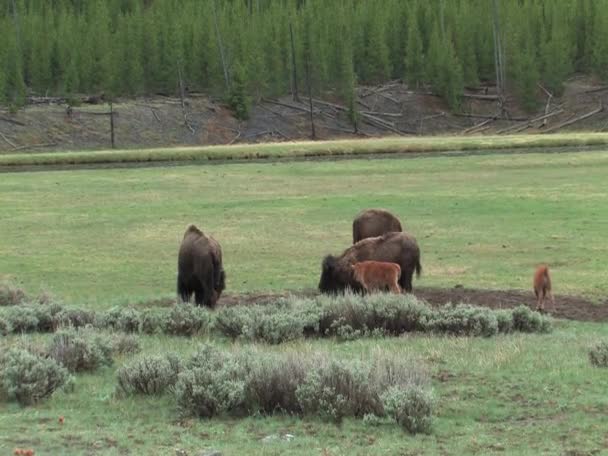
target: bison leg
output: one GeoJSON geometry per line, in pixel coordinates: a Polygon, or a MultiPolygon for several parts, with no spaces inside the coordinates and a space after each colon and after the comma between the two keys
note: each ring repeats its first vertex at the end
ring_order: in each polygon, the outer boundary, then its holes
{"type": "Polygon", "coordinates": [[[206,302],[205,296],[205,292],[204,287],[200,286],[195,289],[194,295],[195,293],[195,301],[196,305],[200,306],[205,305],[205,300],[206,302]]]}
{"type": "Polygon", "coordinates": [[[551,291],[550,290],[547,292],[551,302],[551,307],[552,305],[553,310],[555,310],[555,304],[554,297],[551,291]]]}
{"type": "Polygon", "coordinates": [[[542,313],[543,311],[544,313],[544,306],[545,292],[544,290],[539,293],[538,294],[537,305],[536,310],[542,313]]]}
{"type": "Polygon", "coordinates": [[[401,289],[396,279],[390,285],[390,291],[395,294],[399,294],[401,293],[401,289]]]}
{"type": "Polygon", "coordinates": [[[411,293],[413,288],[412,287],[413,270],[408,270],[402,269],[402,273],[399,280],[399,284],[403,290],[407,293],[411,293]]]}
{"type": "Polygon", "coordinates": [[[183,282],[179,276],[178,275],[177,284],[177,293],[179,300],[180,298],[182,302],[189,302],[192,294],[192,292],[183,282]]]}

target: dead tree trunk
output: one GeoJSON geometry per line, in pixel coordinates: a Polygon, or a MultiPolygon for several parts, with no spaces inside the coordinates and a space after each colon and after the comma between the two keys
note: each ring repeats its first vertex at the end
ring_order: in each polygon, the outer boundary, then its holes
{"type": "Polygon", "coordinates": [[[219,28],[217,13],[217,9],[216,0],[214,0],[213,5],[214,23],[218,44],[223,70],[226,86],[229,91],[230,88],[230,79],[222,41],[221,34],[219,28]]]}
{"type": "Polygon", "coordinates": [[[504,94],[506,84],[504,51],[501,34],[499,10],[497,0],[493,0],[492,7],[493,19],[494,54],[496,74],[496,84],[498,93],[501,98],[504,94]]]}
{"type": "Polygon", "coordinates": [[[293,29],[292,22],[289,23],[290,35],[291,46],[292,68],[292,94],[293,100],[299,102],[297,75],[297,70],[295,50],[295,45],[293,29]]]}
{"type": "Polygon", "coordinates": [[[115,141],[114,122],[114,117],[113,104],[111,100],[110,102],[110,119],[111,139],[111,148],[115,150],[115,141]]]}
{"type": "Polygon", "coordinates": [[[310,77],[310,56],[307,54],[305,67],[306,71],[306,77],[307,87],[309,102],[310,113],[311,133],[311,139],[316,139],[316,134],[314,121],[313,110],[312,93],[310,77]]]}

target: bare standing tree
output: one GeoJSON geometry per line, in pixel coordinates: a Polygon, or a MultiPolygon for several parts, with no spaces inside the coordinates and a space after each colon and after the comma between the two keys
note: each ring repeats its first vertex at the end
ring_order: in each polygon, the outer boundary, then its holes
{"type": "Polygon", "coordinates": [[[231,85],[230,83],[230,79],[226,60],[220,31],[218,21],[216,0],[214,0],[213,5],[214,23],[220,54],[223,70],[226,86],[229,91],[231,85]]]}
{"type": "Polygon", "coordinates": [[[493,28],[494,48],[494,52],[496,75],[496,82],[498,94],[501,98],[504,94],[506,83],[506,81],[504,47],[502,41],[502,35],[500,25],[500,13],[497,0],[493,0],[492,6],[493,14],[493,28]]]}
{"type": "Polygon", "coordinates": [[[297,70],[295,50],[295,45],[293,29],[291,20],[289,24],[291,45],[292,69],[292,92],[293,100],[299,102],[298,88],[297,81],[297,70]]]}

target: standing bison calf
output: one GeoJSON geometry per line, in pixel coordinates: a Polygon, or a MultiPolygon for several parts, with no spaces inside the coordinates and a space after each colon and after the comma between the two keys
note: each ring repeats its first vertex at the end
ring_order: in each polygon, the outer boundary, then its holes
{"type": "Polygon", "coordinates": [[[542,312],[544,311],[544,301],[546,297],[549,297],[553,308],[555,308],[555,304],[552,292],[552,286],[548,266],[544,265],[540,265],[535,271],[533,284],[534,290],[537,300],[536,310],[542,312]]]}
{"type": "Polygon", "coordinates": [[[222,292],[225,288],[225,274],[222,263],[222,254],[220,245],[212,236],[207,236],[194,225],[190,225],[186,230],[179,250],[178,261],[177,294],[182,301],[188,302],[194,293],[196,305],[203,305],[214,308],[222,292]]]}
{"type": "Polygon", "coordinates": [[[395,263],[371,261],[364,261],[352,265],[355,280],[362,285],[366,292],[371,292],[376,290],[383,291],[387,289],[396,294],[401,294],[401,289],[398,283],[401,274],[401,269],[399,265],[395,263]]]}
{"type": "Polygon", "coordinates": [[[381,236],[390,232],[403,232],[399,219],[389,212],[382,209],[368,209],[359,213],[353,222],[353,244],[363,239],[373,237],[381,236]]]}
{"type": "Polygon", "coordinates": [[[392,232],[382,236],[364,239],[347,249],[338,257],[327,255],[322,264],[322,271],[318,288],[323,293],[342,293],[348,288],[359,293],[363,290],[362,286],[354,277],[352,265],[356,263],[370,260],[395,263],[399,265],[401,270],[398,284],[407,292],[412,292],[412,278],[415,271],[418,277],[422,268],[420,262],[420,251],[415,238],[408,233],[392,232]]]}

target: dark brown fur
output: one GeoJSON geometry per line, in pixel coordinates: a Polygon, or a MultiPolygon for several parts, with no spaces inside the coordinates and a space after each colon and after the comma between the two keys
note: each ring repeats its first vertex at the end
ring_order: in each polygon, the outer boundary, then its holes
{"type": "Polygon", "coordinates": [[[414,271],[419,276],[421,272],[420,251],[415,238],[408,233],[392,232],[382,236],[364,239],[358,242],[347,249],[340,256],[336,257],[329,255],[322,262],[322,272],[319,284],[319,290],[324,293],[340,293],[350,288],[354,291],[362,291],[362,286],[355,280],[351,265],[360,262],[370,260],[397,263],[401,269],[399,284],[406,292],[412,292],[412,279],[414,271]]]}
{"type": "Polygon", "coordinates": [[[352,266],[355,280],[359,282],[368,293],[376,290],[383,291],[387,289],[396,294],[401,294],[401,289],[398,283],[401,274],[401,269],[399,265],[395,263],[372,261],[365,261],[353,264],[352,266]]]}
{"type": "Polygon", "coordinates": [[[177,295],[183,301],[188,303],[194,293],[196,305],[203,305],[214,308],[222,292],[225,288],[225,274],[222,263],[222,254],[220,245],[212,236],[207,236],[194,225],[190,225],[186,230],[179,250],[178,262],[177,295]]]}
{"type": "Polygon", "coordinates": [[[403,230],[399,219],[389,212],[382,209],[368,209],[359,213],[353,222],[353,244],[363,239],[373,237],[381,236],[390,232],[402,232],[403,230]]]}
{"type": "Polygon", "coordinates": [[[544,265],[540,265],[536,270],[534,276],[533,284],[535,295],[537,299],[537,303],[536,310],[540,311],[544,311],[544,301],[547,297],[550,299],[553,309],[555,309],[555,304],[552,292],[552,285],[548,266],[544,265]]]}

